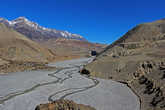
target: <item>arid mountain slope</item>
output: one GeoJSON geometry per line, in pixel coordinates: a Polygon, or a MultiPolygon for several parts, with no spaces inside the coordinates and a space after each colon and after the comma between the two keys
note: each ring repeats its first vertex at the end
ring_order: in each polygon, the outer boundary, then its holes
{"type": "Polygon", "coordinates": [[[42,46],[47,47],[54,51],[54,52],[60,56],[58,57],[66,57],[64,56],[71,57],[82,57],[89,55],[89,51],[92,49],[99,51],[104,50],[102,49],[106,46],[105,45],[97,44],[89,42],[83,37],[80,35],[71,33],[67,31],[62,31],[54,29],[47,28],[43,27],[36,23],[31,21],[24,17],[20,17],[14,20],[10,21],[6,20],[8,19],[0,18],[0,23],[2,23],[16,31],[24,35],[28,38],[32,40],[41,44],[42,46]]]}
{"type": "Polygon", "coordinates": [[[50,53],[50,51],[44,48],[43,48],[38,44],[30,40],[23,35],[17,32],[3,24],[0,24],[0,55],[1,59],[17,61],[24,61],[41,62],[48,62],[48,60],[50,60],[54,57],[52,53],[50,53]]]}
{"type": "Polygon", "coordinates": [[[108,46],[107,47],[102,53],[113,47],[117,45],[123,44],[121,43],[126,43],[137,44],[137,46],[140,46],[140,44],[152,41],[155,41],[165,39],[165,19],[162,19],[154,22],[141,24],[140,24],[135,27],[127,32],[126,34],[110,45],[108,46]]]}
{"type": "Polygon", "coordinates": [[[165,79],[165,24],[165,20],[163,19],[161,20],[150,23],[141,24],[137,26],[128,32],[122,37],[121,38],[110,45],[103,51],[98,55],[94,61],[86,66],[85,65],[85,69],[89,70],[91,75],[94,76],[103,78],[107,79],[111,79],[117,81],[127,84],[134,92],[139,98],[141,102],[141,110],[160,110],[165,109],[165,85],[164,87],[165,79]]]}
{"type": "Polygon", "coordinates": [[[87,41],[74,40],[63,38],[59,38],[56,40],[51,40],[53,39],[46,41],[40,43],[40,44],[47,47],[48,48],[49,48],[55,52],[57,56],[72,56],[72,57],[76,56],[74,57],[78,56],[83,57],[89,55],[90,55],[90,51],[93,50],[95,50],[99,52],[103,50],[104,49],[106,45],[99,44],[93,43],[91,43],[87,41]]]}

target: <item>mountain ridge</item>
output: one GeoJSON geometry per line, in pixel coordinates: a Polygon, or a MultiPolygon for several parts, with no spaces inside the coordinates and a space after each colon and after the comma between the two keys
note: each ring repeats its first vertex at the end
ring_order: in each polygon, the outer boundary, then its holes
{"type": "Polygon", "coordinates": [[[45,65],[45,64],[53,60],[54,60],[56,55],[50,50],[41,46],[41,45],[27,38],[27,37],[16,31],[11,28],[7,27],[5,24],[1,23],[0,24],[0,64],[0,74],[6,74],[4,73],[23,71],[28,70],[47,69],[52,69],[45,65]]]}
{"type": "Polygon", "coordinates": [[[161,110],[165,108],[165,85],[164,87],[165,79],[165,24],[165,20],[161,19],[153,22],[141,24],[128,31],[127,33],[110,45],[105,49],[96,57],[94,61],[89,64],[86,65],[84,69],[89,71],[92,76],[98,77],[106,79],[110,79],[118,82],[126,84],[139,98],[139,100],[141,104],[140,107],[141,106],[140,110],[161,110]]]}
{"type": "Polygon", "coordinates": [[[101,44],[92,43],[86,40],[86,39],[79,35],[70,33],[67,31],[61,31],[54,29],[47,28],[43,27],[36,23],[28,20],[27,18],[23,17],[19,17],[14,20],[8,21],[7,19],[1,18],[0,19],[0,23],[6,24],[5,25],[9,28],[11,28],[16,31],[20,33],[33,41],[37,42],[38,43],[44,47],[48,48],[58,55],[58,57],[62,57],[61,56],[65,58],[70,57],[80,57],[89,56],[89,52],[92,50],[100,51],[106,46],[101,44]]]}
{"type": "Polygon", "coordinates": [[[165,35],[164,37],[165,31],[165,19],[159,19],[161,20],[152,21],[154,22],[149,22],[141,24],[136,25],[136,26],[127,32],[121,37],[117,40],[115,41],[104,49],[99,55],[100,55],[105,52],[105,51],[114,47],[117,45],[119,45],[122,43],[136,42],[134,43],[141,42],[152,41],[156,40],[165,39],[165,35]]]}
{"type": "Polygon", "coordinates": [[[53,57],[52,53],[48,52],[50,51],[43,47],[42,47],[37,43],[27,38],[23,35],[15,31],[11,28],[9,28],[5,25],[2,23],[0,23],[0,49],[1,51],[0,56],[7,59],[11,60],[24,61],[38,61],[39,58],[41,62],[44,61],[48,61],[49,58],[53,57]],[[42,55],[39,54],[41,53],[42,55]],[[36,54],[36,58],[35,56],[36,54]],[[30,57],[31,55],[31,59],[30,57]],[[38,59],[37,57],[38,55],[38,59]],[[34,54],[31,54],[32,53],[34,54]],[[26,55],[23,55],[24,54],[26,55]]]}
{"type": "Polygon", "coordinates": [[[67,31],[62,31],[54,29],[44,27],[39,25],[39,24],[29,20],[27,18],[23,17],[19,17],[15,19],[10,21],[4,18],[0,18],[0,23],[3,23],[9,27],[10,27],[19,32],[23,34],[32,40],[39,41],[41,41],[54,38],[54,39],[61,38],[73,39],[85,41],[87,40],[80,35],[71,33],[67,31]],[[30,33],[34,32],[33,33],[33,34],[30,33]]]}

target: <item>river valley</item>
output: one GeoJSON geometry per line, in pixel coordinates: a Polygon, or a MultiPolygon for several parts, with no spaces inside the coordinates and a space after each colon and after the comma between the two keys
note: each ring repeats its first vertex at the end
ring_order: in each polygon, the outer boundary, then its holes
{"type": "Polygon", "coordinates": [[[80,104],[90,105],[98,110],[140,110],[140,103],[138,97],[125,85],[114,81],[84,76],[85,75],[80,75],[79,71],[82,66],[92,61],[92,58],[83,58],[80,59],[65,61],[49,64],[49,66],[53,66],[57,67],[57,71],[33,71],[19,72],[7,74],[0,75],[0,110],[35,110],[36,105],[53,101],[59,99],[67,99],[72,100],[80,104]]]}

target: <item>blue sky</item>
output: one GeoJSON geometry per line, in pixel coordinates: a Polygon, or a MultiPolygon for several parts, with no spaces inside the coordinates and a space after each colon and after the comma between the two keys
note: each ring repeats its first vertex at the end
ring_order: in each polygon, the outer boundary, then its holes
{"type": "Polygon", "coordinates": [[[0,0],[0,17],[6,18],[10,20],[14,19],[20,16],[24,16],[33,21],[38,23],[43,26],[60,30],[67,30],[73,33],[79,34],[83,36],[90,41],[93,42],[105,43],[109,44],[116,40],[130,29],[140,23],[148,22],[160,19],[165,17],[165,0],[0,0]]]}

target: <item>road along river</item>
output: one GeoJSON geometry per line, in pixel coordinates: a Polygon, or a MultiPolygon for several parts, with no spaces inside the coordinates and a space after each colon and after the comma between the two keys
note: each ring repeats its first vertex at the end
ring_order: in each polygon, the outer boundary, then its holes
{"type": "Polygon", "coordinates": [[[0,75],[0,110],[35,110],[36,105],[53,101],[59,99],[68,99],[73,100],[78,103],[92,106],[98,110],[139,110],[140,104],[138,98],[126,85],[116,82],[109,80],[105,80],[97,78],[93,78],[85,76],[80,75],[79,71],[82,66],[88,63],[93,60],[90,58],[81,58],[83,59],[72,60],[68,61],[58,62],[54,64],[50,64],[50,66],[54,66],[58,67],[56,71],[34,71],[20,72],[12,73],[4,75],[0,75]]]}

